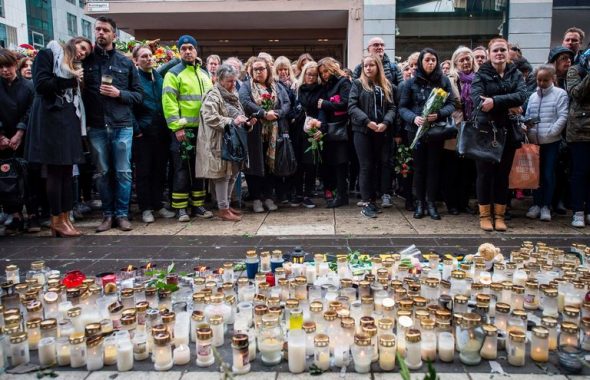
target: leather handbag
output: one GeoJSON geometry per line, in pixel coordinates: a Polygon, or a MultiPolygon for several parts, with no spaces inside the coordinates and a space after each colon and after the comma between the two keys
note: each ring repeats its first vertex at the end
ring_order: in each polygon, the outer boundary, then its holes
{"type": "Polygon", "coordinates": [[[339,142],[348,141],[348,119],[337,122],[331,123],[327,123],[327,132],[324,138],[325,141],[335,142],[339,142]]]}
{"type": "Polygon", "coordinates": [[[0,201],[4,202],[21,203],[26,199],[27,181],[27,161],[21,158],[12,157],[14,158],[0,159],[0,201]]]}
{"type": "Polygon", "coordinates": [[[275,163],[274,174],[280,177],[285,177],[293,175],[297,170],[297,161],[292,143],[290,137],[288,133],[283,133],[278,136],[276,143],[275,163]]]}
{"type": "Polygon", "coordinates": [[[224,132],[222,142],[221,156],[223,160],[232,162],[241,163],[248,160],[247,132],[242,128],[238,128],[232,124],[229,124],[224,127],[224,132]]]}
{"type": "Polygon", "coordinates": [[[460,156],[476,160],[499,163],[501,160],[506,140],[506,129],[498,127],[492,122],[479,123],[476,121],[478,112],[474,112],[474,116],[470,120],[462,122],[458,135],[457,142],[457,151],[460,156]]]}
{"type": "Polygon", "coordinates": [[[457,136],[458,130],[453,122],[440,121],[432,124],[429,128],[426,133],[426,140],[436,142],[455,138],[457,136]]]}

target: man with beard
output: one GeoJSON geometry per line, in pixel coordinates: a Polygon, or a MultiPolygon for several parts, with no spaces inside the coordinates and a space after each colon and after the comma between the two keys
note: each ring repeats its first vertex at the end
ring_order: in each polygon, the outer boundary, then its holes
{"type": "Polygon", "coordinates": [[[95,25],[96,44],[93,51],[83,63],[84,72],[83,100],[85,105],[88,133],[93,159],[98,171],[98,185],[103,211],[103,221],[95,231],[102,232],[109,230],[115,223],[124,232],[132,229],[128,214],[132,181],[131,161],[133,130],[132,107],[142,102],[142,92],[137,71],[132,61],[113,48],[116,37],[116,22],[108,17],[98,17],[95,25]]]}
{"type": "Polygon", "coordinates": [[[564,32],[564,37],[562,42],[562,46],[570,50],[574,53],[574,57],[571,64],[576,64],[580,63],[580,55],[583,51],[582,49],[582,45],[585,35],[584,31],[582,29],[575,27],[571,27],[564,32]]]}

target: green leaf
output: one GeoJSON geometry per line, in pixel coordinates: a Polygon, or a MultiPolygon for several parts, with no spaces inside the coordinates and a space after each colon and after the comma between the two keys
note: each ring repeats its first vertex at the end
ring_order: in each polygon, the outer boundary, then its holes
{"type": "Polygon", "coordinates": [[[170,273],[172,273],[174,270],[174,265],[175,267],[174,263],[171,263],[167,268],[167,272],[170,273]]]}
{"type": "Polygon", "coordinates": [[[403,380],[411,380],[411,375],[403,357],[397,352],[396,353],[397,361],[398,361],[400,369],[400,374],[403,380]]]}

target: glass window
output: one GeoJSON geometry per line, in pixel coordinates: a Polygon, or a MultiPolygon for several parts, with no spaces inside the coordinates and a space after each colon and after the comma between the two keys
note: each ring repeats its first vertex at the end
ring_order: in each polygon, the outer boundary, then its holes
{"type": "Polygon", "coordinates": [[[4,0],[0,0],[0,17],[5,17],[4,10],[4,0]]]}
{"type": "Polygon", "coordinates": [[[81,21],[82,31],[82,35],[87,38],[90,39],[92,39],[92,26],[90,22],[86,20],[82,19],[81,21]]]}
{"type": "Polygon", "coordinates": [[[84,8],[86,1],[87,0],[79,0],[79,6],[80,8],[84,8]]]}
{"type": "Polygon", "coordinates": [[[69,13],[67,13],[67,21],[68,31],[69,35],[74,36],[78,34],[77,22],[77,18],[76,16],[69,13]]]}
{"type": "Polygon", "coordinates": [[[68,2],[72,4],[76,4],[76,0],[65,0],[68,2]]]}

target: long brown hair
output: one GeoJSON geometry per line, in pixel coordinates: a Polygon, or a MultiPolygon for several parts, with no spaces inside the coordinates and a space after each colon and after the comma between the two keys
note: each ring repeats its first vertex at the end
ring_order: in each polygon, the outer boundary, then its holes
{"type": "Polygon", "coordinates": [[[79,35],[78,37],[74,37],[69,40],[63,47],[64,51],[64,56],[63,65],[69,69],[69,70],[74,71],[74,62],[76,59],[76,45],[82,42],[87,42],[92,50],[92,42],[88,39],[79,35]]]}
{"type": "Polygon", "coordinates": [[[319,71],[322,66],[326,68],[330,74],[334,76],[339,77],[345,76],[345,74],[342,70],[340,66],[340,63],[335,59],[331,57],[326,57],[321,59],[318,63],[318,69],[319,71]]]}
{"type": "Polygon", "coordinates": [[[260,57],[255,57],[250,63],[249,59],[250,65],[248,71],[249,74],[253,81],[253,64],[258,62],[262,62],[264,63],[266,68],[267,76],[266,80],[264,84],[267,87],[271,87],[274,81],[272,70],[270,63],[267,59],[260,57]]]}
{"type": "Polygon", "coordinates": [[[386,99],[390,102],[392,102],[392,88],[390,83],[385,76],[384,72],[383,65],[380,58],[374,55],[368,55],[363,58],[362,63],[361,70],[360,81],[363,87],[367,91],[373,91],[374,84],[382,88],[386,99]],[[366,60],[372,60],[376,64],[377,68],[377,73],[374,80],[372,82],[366,75],[364,69],[364,64],[366,60]]]}

